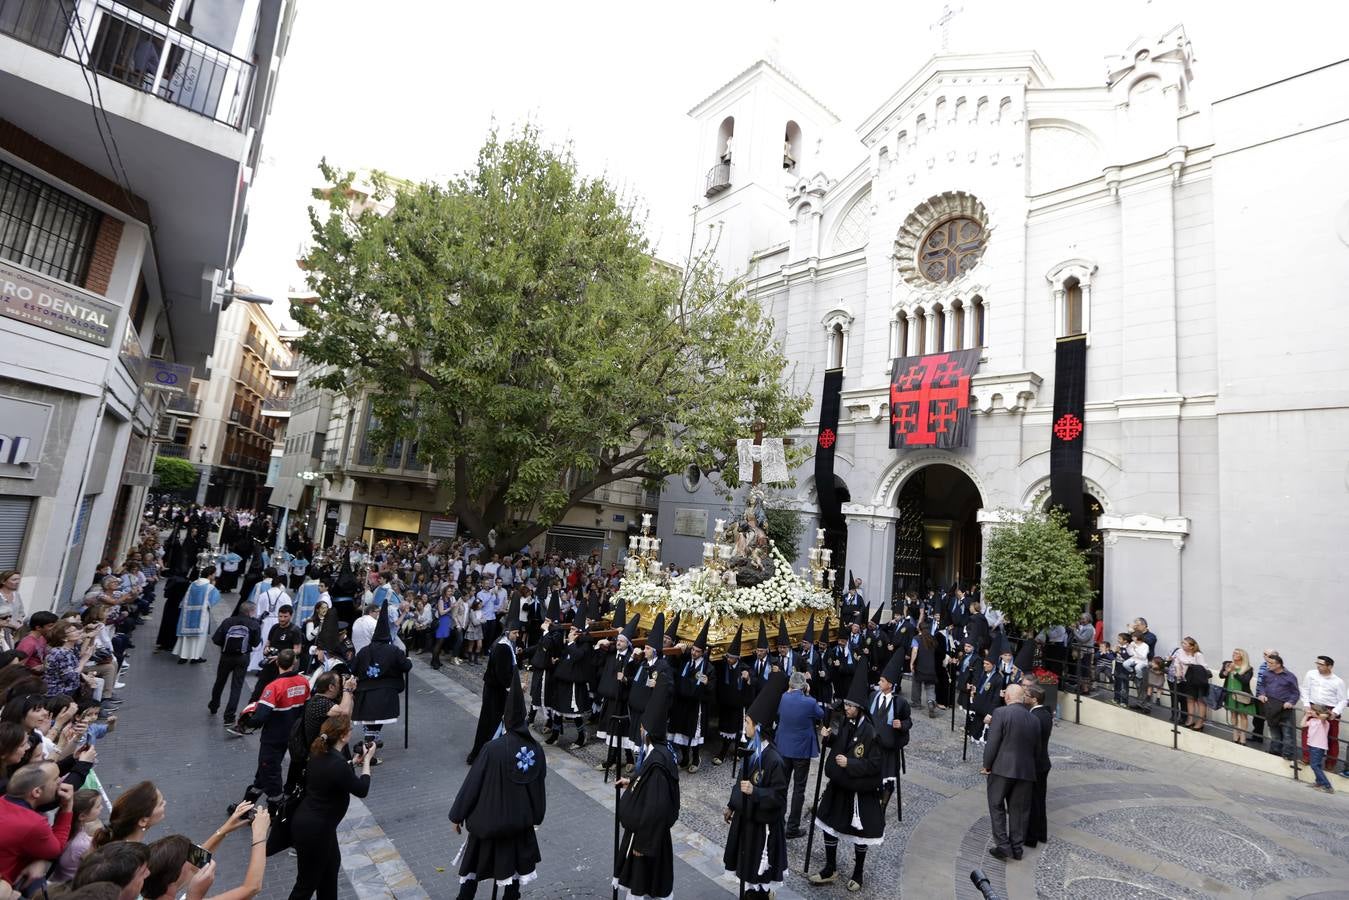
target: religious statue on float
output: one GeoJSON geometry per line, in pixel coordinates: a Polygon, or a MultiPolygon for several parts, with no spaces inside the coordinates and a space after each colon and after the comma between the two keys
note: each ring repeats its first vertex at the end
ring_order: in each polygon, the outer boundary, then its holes
{"type": "Polygon", "coordinates": [[[734,585],[740,587],[751,587],[767,580],[774,574],[774,568],[769,549],[769,541],[766,529],[766,515],[763,492],[755,488],[751,493],[743,516],[735,528],[734,553],[727,565],[727,572],[734,577],[734,585]]]}

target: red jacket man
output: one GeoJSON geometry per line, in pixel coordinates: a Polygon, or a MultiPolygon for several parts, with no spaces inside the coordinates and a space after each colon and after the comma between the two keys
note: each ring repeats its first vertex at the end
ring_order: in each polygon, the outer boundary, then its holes
{"type": "Polygon", "coordinates": [[[0,800],[0,878],[12,883],[27,865],[37,860],[54,860],[59,857],[68,842],[71,829],[74,788],[62,782],[58,767],[53,763],[42,762],[24,765],[10,777],[4,798],[0,800]],[[54,808],[60,808],[53,824],[48,823],[45,813],[54,808]]]}

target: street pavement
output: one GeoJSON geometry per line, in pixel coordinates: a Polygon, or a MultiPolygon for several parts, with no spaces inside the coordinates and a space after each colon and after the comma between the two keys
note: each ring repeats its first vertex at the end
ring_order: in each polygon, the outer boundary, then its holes
{"type": "MultiPolygon", "coordinates": [[[[850,895],[841,883],[816,889],[803,878],[805,838],[789,843],[792,872],[778,899],[855,897],[977,898],[968,873],[982,867],[1000,898],[1191,898],[1218,897],[1349,899],[1349,788],[1332,797],[1313,792],[1301,783],[1067,723],[1055,726],[1049,796],[1051,841],[1017,862],[1002,863],[987,856],[988,820],[977,747],[963,761],[960,731],[950,731],[950,720],[918,714],[906,760],[902,824],[889,806],[885,844],[869,853],[864,892],[850,895]]],[[[464,761],[474,729],[483,667],[463,666],[433,671],[419,655],[410,680],[410,750],[402,750],[403,723],[387,728],[384,764],[374,770],[370,796],[354,804],[339,834],[344,853],[341,898],[453,898],[458,889],[453,859],[464,839],[450,830],[447,811],[467,769],[464,761]]],[[[177,666],[171,655],[151,653],[152,621],[140,629],[117,731],[102,744],[97,770],[111,797],[145,777],[154,780],[168,800],[167,818],[150,837],[180,832],[200,842],[225,820],[225,805],[241,797],[256,767],[256,737],[231,738],[205,709],[215,664],[177,666]]],[[[609,897],[612,852],[613,792],[594,768],[605,749],[597,743],[582,749],[548,747],[548,815],[538,834],[544,860],[525,897],[609,897]]],[[[726,827],[720,816],[730,789],[729,765],[714,769],[705,755],[702,771],[681,777],[681,815],[672,835],[676,850],[675,897],[716,898],[736,894],[736,882],[723,875],[720,862],[726,827]]],[[[228,837],[219,852],[218,892],[239,883],[247,860],[246,831],[228,837]]],[[[294,876],[294,858],[282,853],[269,861],[262,898],[287,898],[294,876]]],[[[817,835],[811,867],[820,868],[823,850],[817,835]]],[[[845,875],[851,868],[851,851],[840,847],[845,875]]],[[[218,617],[234,607],[231,595],[216,610],[218,617]]]]}

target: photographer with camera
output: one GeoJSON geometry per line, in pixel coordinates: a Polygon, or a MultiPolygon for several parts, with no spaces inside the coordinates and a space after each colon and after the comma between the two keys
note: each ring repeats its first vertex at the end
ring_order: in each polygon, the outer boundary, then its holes
{"type": "Polygon", "coordinates": [[[285,783],[285,790],[288,795],[294,786],[304,780],[309,756],[308,749],[320,735],[322,727],[328,719],[341,715],[352,716],[354,696],[358,681],[354,676],[325,671],[315,679],[310,698],[305,702],[301,719],[301,724],[293,729],[289,744],[290,763],[285,783]]]}
{"type": "Polygon", "coordinates": [[[341,856],[336,830],[346,814],[351,796],[366,798],[370,787],[370,770],[375,760],[376,749],[373,740],[366,740],[353,761],[360,769],[359,776],[340,751],[351,738],[352,720],[344,713],[325,719],[318,738],[310,745],[305,795],[291,819],[291,835],[297,858],[297,878],[289,900],[307,900],[316,895],[319,900],[336,900],[341,856]]]}
{"type": "Polygon", "coordinates": [[[188,900],[201,900],[207,896],[217,876],[217,865],[213,858],[213,852],[225,835],[246,826],[250,827],[252,843],[247,870],[242,884],[225,892],[211,895],[211,900],[250,900],[262,891],[266,862],[266,841],[271,819],[265,809],[254,809],[249,803],[241,803],[236,808],[229,821],[203,845],[198,846],[183,835],[170,835],[148,845],[149,854],[148,871],[140,892],[142,900],[171,900],[181,895],[188,900]]]}

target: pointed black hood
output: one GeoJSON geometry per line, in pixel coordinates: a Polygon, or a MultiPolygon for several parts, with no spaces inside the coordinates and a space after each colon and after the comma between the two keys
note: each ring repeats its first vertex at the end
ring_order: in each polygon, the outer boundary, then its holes
{"type": "Polygon", "coordinates": [[[514,672],[511,677],[511,681],[502,723],[505,730],[528,733],[527,714],[525,699],[520,683],[518,672],[514,672]]]}
{"type": "Polygon", "coordinates": [[[881,676],[890,682],[896,692],[898,691],[901,682],[903,669],[903,663],[906,657],[904,653],[897,649],[890,657],[883,671],[881,676]]]}
{"type": "Polygon", "coordinates": [[[663,652],[664,622],[664,612],[658,612],[654,621],[646,636],[646,646],[652,647],[655,650],[656,658],[660,658],[663,652]]]}
{"type": "Polygon", "coordinates": [[[869,621],[874,624],[880,625],[880,618],[883,608],[883,603],[879,600],[875,607],[871,612],[869,617],[869,621]]]}
{"type": "Polygon", "coordinates": [[[1034,637],[1024,638],[1015,656],[1014,664],[1024,673],[1028,673],[1032,671],[1034,666],[1035,648],[1036,643],[1034,637]]]}
{"type": "Polygon", "coordinates": [[[742,645],[743,623],[739,623],[733,640],[725,651],[725,655],[739,658],[742,654],[741,643],[742,645]]]}
{"type": "Polygon", "coordinates": [[[759,623],[758,639],[757,637],[756,649],[769,650],[769,645],[766,630],[766,626],[762,617],[759,623]]]}
{"type": "Polygon", "coordinates": [[[672,701],[672,686],[668,679],[661,679],[650,695],[640,723],[653,745],[664,743],[667,738],[669,712],[672,701]]]}
{"type": "Polygon", "coordinates": [[[1001,655],[1011,652],[1008,640],[1004,632],[999,630],[995,635],[992,641],[988,657],[997,663],[1001,655]]]}
{"type": "Polygon", "coordinates": [[[587,617],[588,613],[588,603],[586,598],[583,596],[578,599],[573,625],[578,630],[585,631],[587,627],[588,621],[587,617]]]}
{"type": "Polygon", "coordinates": [[[561,617],[560,598],[559,594],[555,592],[550,592],[547,611],[547,617],[551,623],[555,626],[561,623],[561,617]]]}
{"type": "Polygon", "coordinates": [[[333,595],[337,597],[355,597],[359,592],[359,583],[350,565],[350,551],[343,551],[341,555],[342,559],[333,589],[333,595]]]}
{"type": "Polygon", "coordinates": [[[777,643],[779,647],[785,646],[790,648],[791,643],[788,628],[784,616],[780,616],[778,630],[777,643]]]}
{"type": "Polygon", "coordinates": [[[811,612],[805,632],[802,638],[802,643],[810,645],[814,643],[815,633],[815,614],[811,612]]]}
{"type": "Polygon", "coordinates": [[[694,646],[706,653],[707,647],[707,641],[710,623],[710,619],[704,621],[703,625],[699,633],[694,642],[694,646]]]}
{"type": "Polygon", "coordinates": [[[520,615],[521,613],[521,599],[518,593],[512,597],[503,626],[504,630],[508,632],[512,630],[521,630],[521,625],[520,615]]]}
{"type": "Polygon", "coordinates": [[[339,617],[334,611],[330,610],[324,618],[322,626],[313,644],[319,649],[327,653],[336,653],[341,651],[341,645],[338,634],[339,630],[339,617]]]}
{"type": "Polygon", "coordinates": [[[641,620],[640,614],[634,614],[631,619],[623,628],[622,633],[628,640],[631,645],[636,636],[636,632],[641,620]]]}
{"type": "Polygon", "coordinates": [[[387,595],[377,614],[377,623],[372,638],[372,643],[391,643],[391,634],[389,618],[388,601],[387,595]]]}
{"type": "Polygon", "coordinates": [[[827,617],[822,628],[820,639],[820,643],[827,647],[830,642],[830,627],[831,621],[830,617],[827,617]]]}
{"type": "Polygon", "coordinates": [[[768,680],[747,709],[746,713],[756,725],[764,726],[765,731],[771,730],[776,717],[781,699],[788,689],[788,679],[785,673],[778,671],[770,674],[768,680]]]}
{"type": "Polygon", "coordinates": [[[617,600],[617,603],[612,616],[612,627],[621,629],[624,628],[628,620],[626,614],[626,600],[620,595],[617,600]]]}
{"type": "Polygon", "coordinates": [[[678,631],[680,624],[681,614],[677,612],[672,619],[668,628],[664,633],[671,639],[673,643],[679,643],[679,638],[678,631]]]}
{"type": "Polygon", "coordinates": [[[854,676],[844,700],[854,705],[865,708],[867,704],[869,695],[868,666],[859,663],[855,668],[854,676]]]}

